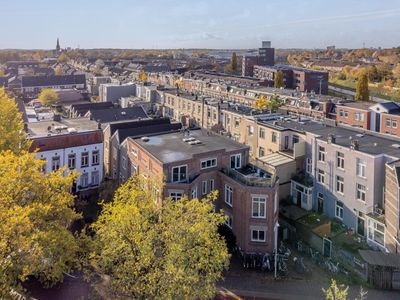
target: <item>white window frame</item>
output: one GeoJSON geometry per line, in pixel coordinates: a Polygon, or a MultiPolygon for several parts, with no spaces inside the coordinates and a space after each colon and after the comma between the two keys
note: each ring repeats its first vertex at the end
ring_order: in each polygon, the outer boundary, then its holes
{"type": "Polygon", "coordinates": [[[201,170],[215,167],[217,166],[217,158],[209,158],[211,159],[206,159],[200,160],[200,166],[201,170]]]}
{"type": "Polygon", "coordinates": [[[277,136],[276,132],[272,132],[271,135],[271,142],[273,143],[277,143],[277,136]]]}
{"type": "Polygon", "coordinates": [[[249,125],[248,130],[248,132],[249,136],[253,136],[254,134],[254,126],[253,125],[249,125]]]}
{"type": "Polygon", "coordinates": [[[98,170],[94,171],[92,171],[91,174],[91,184],[94,186],[96,186],[100,184],[100,176],[99,176],[100,174],[98,170]]]}
{"type": "Polygon", "coordinates": [[[224,210],[225,218],[225,225],[226,225],[230,228],[232,229],[233,219],[233,217],[225,211],[224,210]]]}
{"type": "Polygon", "coordinates": [[[368,218],[368,239],[382,246],[386,245],[385,244],[385,225],[370,218],[368,218]],[[381,234],[383,238],[382,244],[377,238],[377,233],[381,234]]]}
{"type": "Polygon", "coordinates": [[[306,172],[310,174],[312,173],[312,159],[310,158],[306,158],[306,172]]]}
{"type": "Polygon", "coordinates": [[[198,198],[197,187],[197,185],[193,187],[191,191],[191,194],[192,198],[190,199],[194,199],[198,198]]]}
{"type": "Polygon", "coordinates": [[[324,151],[326,151],[325,147],[321,146],[318,146],[318,161],[323,162],[325,162],[326,158],[325,156],[326,152],[324,151]]]}
{"type": "Polygon", "coordinates": [[[214,191],[215,189],[215,183],[214,179],[210,179],[210,192],[214,191]]]}
{"type": "Polygon", "coordinates": [[[341,220],[343,220],[343,214],[344,206],[343,202],[336,200],[335,207],[335,217],[341,220]]]}
{"type": "Polygon", "coordinates": [[[317,176],[317,181],[322,184],[325,184],[325,171],[321,169],[318,169],[317,176]]]}
{"type": "Polygon", "coordinates": [[[89,165],[89,152],[82,152],[81,155],[81,167],[88,167],[89,165]]]}
{"type": "Polygon", "coordinates": [[[252,197],[252,218],[263,219],[267,218],[266,217],[266,209],[267,201],[266,197],[252,197]]]}
{"type": "Polygon", "coordinates": [[[132,155],[136,157],[137,157],[137,150],[136,149],[132,147],[131,150],[132,155]]]}
{"type": "Polygon", "coordinates": [[[265,148],[263,147],[259,147],[259,157],[265,156],[265,148]]]}
{"type": "Polygon", "coordinates": [[[342,152],[337,151],[336,153],[337,159],[337,168],[342,169],[344,169],[344,162],[345,164],[344,157],[344,153],[342,152]]]}
{"type": "Polygon", "coordinates": [[[225,184],[225,203],[232,207],[233,205],[233,187],[227,184],[225,184]]]}
{"type": "Polygon", "coordinates": [[[92,152],[92,165],[99,165],[99,150],[95,150],[93,151],[92,152]]]}
{"type": "Polygon", "coordinates": [[[336,191],[337,193],[344,194],[344,177],[337,175],[336,176],[336,191]]]}
{"type": "Polygon", "coordinates": [[[186,182],[188,174],[187,175],[188,166],[186,165],[182,165],[174,167],[173,167],[171,171],[171,181],[174,182],[186,182]],[[178,169],[178,174],[177,172],[178,177],[177,180],[174,180],[174,170],[177,169],[178,169]],[[181,169],[184,168],[185,168],[185,172],[183,173],[181,169]],[[184,178],[183,176],[184,174],[184,178]]]}
{"type": "Polygon", "coordinates": [[[137,166],[133,163],[131,163],[131,175],[138,173],[137,172],[137,166]]]}
{"type": "Polygon", "coordinates": [[[266,233],[265,230],[261,230],[253,229],[251,231],[251,241],[254,242],[265,242],[265,237],[266,233]],[[260,237],[260,233],[262,232],[263,233],[262,236],[264,237],[260,237]],[[256,235],[257,237],[254,236],[255,233],[257,233],[256,235]]]}
{"type": "Polygon", "coordinates": [[[360,158],[357,158],[356,163],[357,163],[356,168],[356,172],[357,176],[359,176],[365,178],[366,176],[366,161],[360,158]]]}
{"type": "Polygon", "coordinates": [[[76,155],[74,152],[73,154],[69,154],[68,157],[68,167],[69,169],[73,169],[76,168],[76,155]]]}
{"type": "Polygon", "coordinates": [[[361,201],[364,202],[366,201],[366,186],[359,183],[356,183],[356,199],[361,201]]]}
{"type": "Polygon", "coordinates": [[[202,184],[202,195],[206,195],[207,193],[207,181],[203,181],[202,184]]]}
{"type": "Polygon", "coordinates": [[[89,174],[86,172],[85,172],[81,174],[80,179],[80,186],[81,184],[82,188],[84,188],[88,187],[89,183],[89,174]]]}
{"type": "Polygon", "coordinates": [[[60,156],[55,156],[53,157],[52,158],[52,171],[55,171],[59,169],[60,167],[60,156]]]}
{"type": "Polygon", "coordinates": [[[265,129],[264,128],[260,128],[259,131],[259,138],[264,139],[265,139],[265,129]]]}
{"type": "Polygon", "coordinates": [[[183,192],[181,191],[170,191],[169,193],[169,197],[176,201],[180,200],[183,196],[183,192]]]}
{"type": "Polygon", "coordinates": [[[235,154],[230,156],[230,168],[236,169],[241,168],[241,154],[239,153],[240,154],[235,154]],[[234,158],[234,161],[232,161],[232,158],[234,158]]]}

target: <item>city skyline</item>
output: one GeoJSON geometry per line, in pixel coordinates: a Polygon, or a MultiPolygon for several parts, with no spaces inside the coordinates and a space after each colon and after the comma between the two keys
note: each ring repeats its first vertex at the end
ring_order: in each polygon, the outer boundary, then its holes
{"type": "Polygon", "coordinates": [[[400,3],[395,0],[383,0],[378,2],[372,0],[336,1],[332,4],[327,1],[302,1],[300,8],[298,1],[253,0],[248,2],[236,1],[214,2],[207,0],[191,3],[187,1],[154,0],[141,3],[134,3],[125,0],[115,1],[111,4],[102,0],[96,1],[84,1],[71,0],[68,4],[46,0],[37,2],[23,0],[16,7],[15,2],[4,2],[0,17],[3,28],[7,28],[0,37],[0,49],[54,49],[58,37],[61,47],[82,48],[176,49],[183,48],[236,49],[247,49],[261,47],[261,40],[271,40],[273,48],[325,48],[333,44],[338,48],[375,48],[379,47],[386,48],[397,47],[396,41],[400,40],[400,31],[393,29],[400,28],[400,3]]]}

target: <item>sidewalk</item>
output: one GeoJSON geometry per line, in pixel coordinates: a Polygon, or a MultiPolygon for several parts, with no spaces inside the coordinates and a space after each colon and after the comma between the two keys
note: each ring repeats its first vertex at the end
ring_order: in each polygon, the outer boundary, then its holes
{"type": "MultiPolygon", "coordinates": [[[[297,299],[306,300],[325,300],[325,295],[321,288],[326,289],[330,287],[332,277],[330,272],[311,263],[308,258],[305,258],[305,262],[312,271],[312,277],[304,276],[295,272],[288,260],[289,274],[288,278],[275,280],[273,272],[264,272],[260,270],[247,269],[243,267],[240,259],[234,255],[231,260],[229,271],[224,274],[225,279],[217,284],[220,291],[224,291],[231,292],[243,299],[260,300],[264,299],[285,300],[297,299]]],[[[400,299],[400,291],[370,289],[364,288],[368,292],[367,297],[368,300],[382,299],[387,300],[396,300],[400,299]]],[[[353,300],[358,297],[360,286],[354,285],[349,287],[348,299],[353,300]]],[[[228,297],[224,299],[236,299],[238,298],[228,297]]]]}

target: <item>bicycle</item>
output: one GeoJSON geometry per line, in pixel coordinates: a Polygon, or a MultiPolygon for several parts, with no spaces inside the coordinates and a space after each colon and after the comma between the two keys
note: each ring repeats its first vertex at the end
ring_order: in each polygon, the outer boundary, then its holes
{"type": "Polygon", "coordinates": [[[305,275],[311,276],[312,274],[311,270],[304,264],[303,260],[304,258],[302,257],[300,261],[295,257],[294,257],[293,261],[294,261],[296,266],[296,270],[298,273],[302,273],[304,272],[307,274],[305,275]]]}
{"type": "Polygon", "coordinates": [[[336,264],[333,263],[329,257],[327,261],[326,260],[326,265],[327,267],[332,273],[337,274],[338,274],[339,270],[338,266],[339,264],[339,262],[336,264]]]}
{"type": "Polygon", "coordinates": [[[301,241],[298,241],[293,243],[293,248],[298,251],[298,252],[303,253],[303,252],[304,247],[301,241]]]}
{"type": "Polygon", "coordinates": [[[350,280],[350,271],[349,271],[345,268],[341,266],[340,265],[339,270],[340,275],[342,275],[346,280],[350,280]]]}
{"type": "Polygon", "coordinates": [[[329,267],[328,266],[327,261],[320,257],[319,252],[317,251],[312,250],[312,248],[310,248],[310,253],[311,259],[314,264],[318,264],[320,266],[325,269],[329,267]]]}

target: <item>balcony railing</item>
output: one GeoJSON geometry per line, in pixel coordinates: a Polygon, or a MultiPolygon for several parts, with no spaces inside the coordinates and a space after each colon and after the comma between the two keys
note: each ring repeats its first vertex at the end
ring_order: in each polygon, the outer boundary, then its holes
{"type": "Polygon", "coordinates": [[[270,187],[274,185],[275,179],[270,174],[266,173],[249,172],[249,167],[245,167],[240,169],[231,169],[225,166],[221,171],[226,175],[231,178],[247,186],[262,187],[270,187]]]}

